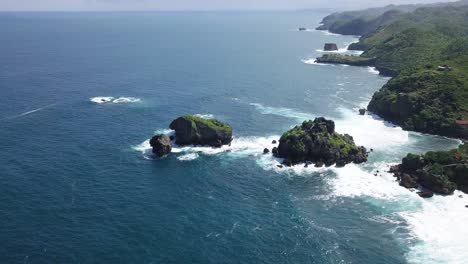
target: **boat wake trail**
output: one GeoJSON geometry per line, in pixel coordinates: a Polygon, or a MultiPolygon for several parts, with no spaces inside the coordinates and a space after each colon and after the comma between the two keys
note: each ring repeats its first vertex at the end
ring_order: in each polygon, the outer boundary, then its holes
{"type": "Polygon", "coordinates": [[[56,103],[54,103],[32,110],[28,111],[23,113],[8,117],[1,119],[2,120],[9,120],[18,118],[26,116],[40,111],[45,109],[56,105],[56,103]]]}

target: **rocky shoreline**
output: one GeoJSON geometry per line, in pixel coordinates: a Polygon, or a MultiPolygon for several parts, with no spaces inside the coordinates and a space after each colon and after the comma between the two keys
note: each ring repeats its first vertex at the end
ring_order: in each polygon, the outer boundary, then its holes
{"type": "Polygon", "coordinates": [[[432,197],[433,193],[445,195],[451,195],[457,189],[462,191],[468,194],[468,146],[466,143],[455,149],[447,151],[428,152],[422,155],[408,154],[402,161],[402,163],[391,167],[390,171],[398,180],[400,185],[406,188],[411,189],[417,188],[421,186],[427,190],[419,193],[421,197],[427,198],[432,197]]]}
{"type": "Polygon", "coordinates": [[[460,29],[468,27],[468,22],[464,17],[468,7],[461,2],[455,2],[432,7],[414,6],[410,8],[404,5],[331,14],[323,19],[317,30],[327,30],[333,33],[348,35],[361,35],[359,42],[349,45],[348,50],[363,50],[360,56],[326,54],[316,59],[317,63],[347,64],[346,65],[375,67],[381,75],[393,78],[375,94],[367,107],[370,111],[408,130],[437,135],[468,139],[468,77],[466,63],[468,59],[468,33],[460,29]],[[450,34],[442,28],[450,28],[450,34]],[[439,21],[437,17],[444,18],[444,22],[439,21]]]}

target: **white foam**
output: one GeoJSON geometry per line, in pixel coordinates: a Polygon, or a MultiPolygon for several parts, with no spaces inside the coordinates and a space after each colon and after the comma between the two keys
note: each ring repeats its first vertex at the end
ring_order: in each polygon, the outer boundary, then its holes
{"type": "Polygon", "coordinates": [[[111,102],[116,103],[131,103],[140,102],[141,100],[141,99],[134,97],[120,97],[115,99],[111,102]]]}
{"type": "Polygon", "coordinates": [[[378,75],[381,73],[374,67],[368,67],[368,72],[374,74],[378,75]]]}
{"type": "Polygon", "coordinates": [[[113,101],[114,99],[114,97],[102,96],[97,96],[99,97],[94,97],[90,98],[90,101],[96,103],[100,104],[103,103],[108,103],[113,101]]]}
{"type": "Polygon", "coordinates": [[[468,204],[467,195],[457,191],[451,196],[446,197],[440,196],[434,196],[433,198],[423,201],[420,209],[413,211],[402,212],[401,215],[407,222],[411,226],[411,230],[415,237],[420,240],[418,243],[411,248],[408,258],[411,263],[465,263],[468,258],[468,253],[467,249],[468,241],[468,229],[465,227],[468,222],[468,209],[464,206],[468,204]],[[461,194],[465,198],[458,198],[461,194]]]}
{"type": "Polygon", "coordinates": [[[317,59],[309,58],[311,59],[305,59],[301,60],[303,63],[311,65],[315,65],[330,66],[334,66],[333,64],[319,63],[315,60],[317,59]]]}
{"type": "Polygon", "coordinates": [[[263,106],[262,104],[256,103],[251,103],[250,105],[254,106],[260,113],[264,114],[268,114],[286,117],[291,118],[293,118],[301,122],[305,120],[312,119],[314,118],[314,115],[289,108],[279,107],[273,107],[263,106]]]}
{"type": "MultiPolygon", "coordinates": [[[[180,146],[173,143],[172,153],[183,153],[186,154],[178,157],[179,160],[190,160],[198,158],[199,154],[208,155],[226,154],[227,155],[234,158],[239,158],[251,156],[259,156],[263,155],[263,151],[266,147],[270,149],[276,145],[271,144],[273,140],[278,140],[280,136],[274,135],[273,136],[263,137],[259,137],[251,136],[234,138],[230,145],[224,145],[219,148],[203,146],[195,146],[191,145],[187,146],[180,146]]],[[[144,142],[133,147],[133,149],[142,153],[144,157],[149,159],[153,157],[149,140],[145,140],[144,142]]],[[[269,153],[267,156],[273,157],[269,153]]]]}
{"type": "Polygon", "coordinates": [[[213,119],[214,117],[214,115],[210,114],[195,114],[195,116],[206,119],[213,119]]]}
{"type": "Polygon", "coordinates": [[[325,34],[325,35],[334,36],[340,36],[340,34],[333,33],[327,30],[317,30],[319,31],[325,34]]]}
{"type": "Polygon", "coordinates": [[[178,160],[183,161],[189,161],[197,159],[200,156],[196,153],[190,153],[188,154],[187,154],[177,157],[178,160]]]}
{"type": "Polygon", "coordinates": [[[117,103],[115,104],[124,103],[134,103],[139,102],[142,100],[140,98],[132,97],[119,97],[117,98],[109,96],[97,96],[99,97],[94,97],[90,98],[90,101],[94,103],[100,104],[111,103],[117,103]]]}
{"type": "Polygon", "coordinates": [[[354,137],[355,144],[362,145],[368,148],[381,149],[388,149],[389,147],[393,147],[409,143],[409,133],[401,128],[383,120],[377,118],[371,115],[358,115],[358,108],[353,111],[342,108],[337,108],[342,116],[341,118],[335,120],[336,128],[337,132],[342,133],[346,133],[354,137]]]}
{"type": "Polygon", "coordinates": [[[335,169],[336,177],[329,180],[333,196],[350,197],[367,197],[371,198],[368,202],[391,214],[396,214],[404,219],[409,226],[410,237],[403,238],[410,248],[407,258],[410,263],[466,263],[468,252],[466,248],[468,241],[468,230],[465,225],[468,221],[468,211],[465,207],[468,203],[468,196],[457,191],[452,196],[441,196],[437,195],[429,199],[420,198],[416,193],[399,186],[394,177],[387,172],[389,165],[382,163],[375,166],[382,172],[377,176],[363,170],[360,166],[351,164],[341,169],[335,169]],[[458,198],[461,194],[464,198],[458,198]]]}

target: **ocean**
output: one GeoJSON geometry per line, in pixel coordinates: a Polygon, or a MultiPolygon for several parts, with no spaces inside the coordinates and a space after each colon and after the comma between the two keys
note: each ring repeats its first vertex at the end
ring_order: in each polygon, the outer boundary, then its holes
{"type": "Polygon", "coordinates": [[[399,185],[387,170],[409,152],[420,153],[432,150],[446,150],[458,146],[458,140],[406,131],[373,115],[358,116],[358,109],[366,106],[373,94],[388,81],[372,68],[315,64],[314,58],[321,55],[324,42],[337,42],[341,54],[358,37],[337,35],[313,30],[327,12],[185,12],[69,13],[0,13],[0,216],[0,263],[466,263],[468,196],[457,192],[451,197],[438,196],[425,200],[399,185]],[[339,168],[317,168],[300,166],[278,169],[279,160],[263,153],[282,133],[305,120],[319,116],[335,119],[338,132],[352,134],[357,144],[374,149],[367,163],[339,168]],[[167,132],[170,121],[187,113],[224,120],[234,127],[234,142],[220,149],[201,147],[176,147],[170,156],[160,159],[151,158],[148,141],[155,133],[167,132]],[[306,27],[312,30],[298,31],[298,27],[306,27]]]}

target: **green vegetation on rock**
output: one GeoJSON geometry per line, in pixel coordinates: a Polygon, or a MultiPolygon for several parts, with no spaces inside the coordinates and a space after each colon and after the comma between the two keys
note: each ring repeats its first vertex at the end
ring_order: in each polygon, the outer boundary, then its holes
{"type": "Polygon", "coordinates": [[[212,129],[227,132],[231,132],[232,134],[232,127],[226,123],[220,121],[216,119],[206,119],[198,116],[192,115],[187,115],[183,116],[184,119],[189,120],[195,123],[196,124],[203,124],[212,129]]]}
{"type": "Polygon", "coordinates": [[[367,154],[365,148],[356,146],[351,136],[346,134],[342,135],[335,132],[335,125],[333,121],[322,118],[317,118],[314,120],[304,121],[301,126],[297,126],[283,134],[279,143],[277,156],[285,159],[285,163],[289,165],[308,161],[329,166],[336,163],[339,167],[351,162],[360,163],[367,161],[367,154]]]}
{"type": "Polygon", "coordinates": [[[231,126],[215,119],[206,119],[192,115],[185,115],[174,120],[170,125],[171,129],[175,130],[176,136],[176,143],[180,145],[186,145],[190,144],[197,145],[205,145],[217,147],[228,144],[232,141],[232,134],[233,130],[231,126]]]}
{"type": "Polygon", "coordinates": [[[365,64],[366,61],[376,67],[382,74],[395,77],[374,95],[369,105],[369,110],[407,129],[434,134],[464,138],[468,138],[468,1],[419,6],[397,6],[333,14],[324,19],[322,28],[344,34],[362,34],[359,43],[352,44],[349,49],[360,49],[365,50],[360,59],[347,56],[330,56],[319,58],[317,62],[341,63],[353,65],[365,64]],[[343,33],[335,28],[348,28],[343,33]],[[366,25],[358,26],[356,20],[366,25]]]}
{"type": "Polygon", "coordinates": [[[393,167],[391,171],[395,173],[399,180],[401,185],[410,188],[414,188],[418,184],[434,192],[444,194],[452,194],[455,189],[458,189],[468,193],[468,144],[465,143],[457,148],[449,151],[434,151],[428,152],[422,155],[409,154],[403,159],[401,164],[393,167]]]}

